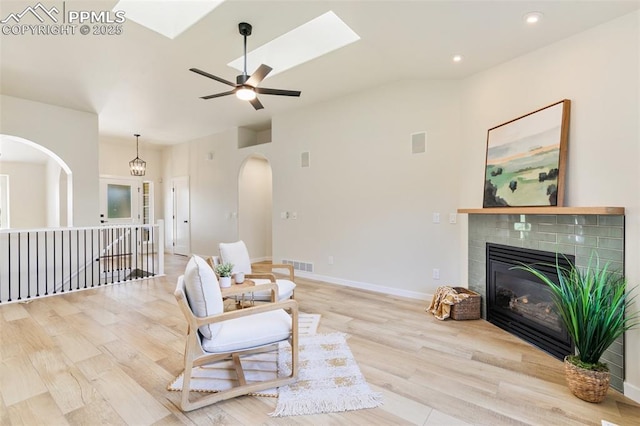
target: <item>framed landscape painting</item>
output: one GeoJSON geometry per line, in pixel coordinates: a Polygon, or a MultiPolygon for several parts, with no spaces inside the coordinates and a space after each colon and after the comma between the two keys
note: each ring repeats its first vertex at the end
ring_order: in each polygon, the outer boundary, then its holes
{"type": "Polygon", "coordinates": [[[568,139],[570,108],[570,101],[566,99],[512,120],[488,130],[485,170],[485,179],[483,207],[546,206],[562,206],[564,198],[564,181],[568,139]]]}

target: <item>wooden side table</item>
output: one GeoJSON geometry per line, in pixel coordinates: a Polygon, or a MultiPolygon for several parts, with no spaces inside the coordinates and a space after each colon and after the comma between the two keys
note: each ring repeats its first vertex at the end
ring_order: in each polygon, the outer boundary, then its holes
{"type": "Polygon", "coordinates": [[[221,294],[223,298],[227,298],[235,296],[241,296],[241,300],[236,300],[236,307],[239,309],[249,306],[254,306],[254,297],[253,292],[249,291],[245,292],[238,292],[239,289],[249,289],[255,286],[255,282],[249,279],[245,279],[242,284],[236,284],[233,279],[231,287],[221,288],[221,294]],[[251,293],[250,299],[245,301],[245,293],[251,293]]]}

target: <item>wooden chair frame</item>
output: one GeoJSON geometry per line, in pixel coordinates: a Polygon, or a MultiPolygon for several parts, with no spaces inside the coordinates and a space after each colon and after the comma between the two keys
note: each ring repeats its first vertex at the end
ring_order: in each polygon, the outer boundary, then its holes
{"type": "MultiPolygon", "coordinates": [[[[292,265],[286,264],[253,264],[251,268],[255,271],[251,274],[245,275],[245,277],[250,278],[263,278],[270,279],[272,283],[276,283],[276,277],[273,271],[277,269],[287,269],[288,273],[288,277],[286,279],[295,283],[294,276],[294,269],[292,265]]],[[[291,299],[295,299],[295,288],[291,295],[291,299]]]]}
{"type": "MultiPolygon", "coordinates": [[[[186,297],[183,277],[179,277],[175,294],[179,306],[188,322],[187,337],[185,348],[183,385],[180,404],[180,408],[184,411],[189,411],[227,399],[296,382],[298,371],[298,306],[296,301],[292,299],[279,302],[264,303],[257,306],[223,313],[206,317],[196,317],[193,313],[186,297]],[[292,347],[291,356],[291,374],[271,380],[250,384],[246,382],[240,359],[241,355],[264,352],[272,349],[278,342],[231,352],[210,353],[204,351],[201,345],[198,329],[201,325],[211,324],[280,309],[284,309],[290,311],[292,318],[291,333],[288,340],[292,347]],[[194,367],[200,366],[227,359],[231,359],[240,385],[228,390],[218,392],[192,400],[190,396],[190,388],[191,374],[194,367]]],[[[256,285],[253,291],[271,290],[271,301],[277,300],[278,286],[274,283],[256,285]]],[[[247,293],[247,289],[238,289],[238,294],[247,293]]]]}

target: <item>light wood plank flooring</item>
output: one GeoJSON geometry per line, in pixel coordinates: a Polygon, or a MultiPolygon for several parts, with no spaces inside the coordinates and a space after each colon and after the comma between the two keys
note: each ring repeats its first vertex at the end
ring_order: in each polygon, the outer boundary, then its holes
{"type": "Polygon", "coordinates": [[[188,413],[182,413],[177,407],[178,393],[166,391],[167,384],[181,371],[185,323],[172,294],[177,276],[183,272],[187,259],[179,256],[166,256],[166,277],[41,299],[29,303],[0,306],[0,425],[91,425],[98,424],[121,425],[223,424],[229,425],[284,424],[337,424],[368,425],[397,424],[430,425],[484,424],[489,425],[599,425],[602,419],[621,425],[640,425],[640,406],[613,390],[602,404],[590,404],[573,397],[565,386],[561,362],[484,321],[438,321],[424,311],[428,302],[389,296],[299,279],[296,294],[302,312],[322,314],[319,332],[341,331],[349,334],[348,343],[363,373],[373,388],[383,393],[385,403],[381,408],[323,415],[274,418],[268,416],[276,404],[273,398],[241,397],[188,413]]]}

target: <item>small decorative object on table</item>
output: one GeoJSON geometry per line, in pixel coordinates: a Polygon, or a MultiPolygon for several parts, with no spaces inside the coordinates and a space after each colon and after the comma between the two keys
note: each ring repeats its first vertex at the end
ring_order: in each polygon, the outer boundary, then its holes
{"type": "Polygon", "coordinates": [[[243,283],[245,279],[245,275],[244,272],[236,272],[233,276],[234,280],[236,284],[241,284],[243,283]]]}
{"type": "Polygon", "coordinates": [[[221,288],[227,288],[231,286],[231,275],[234,265],[230,263],[221,263],[223,264],[216,265],[214,269],[219,278],[219,283],[221,288]]]}

